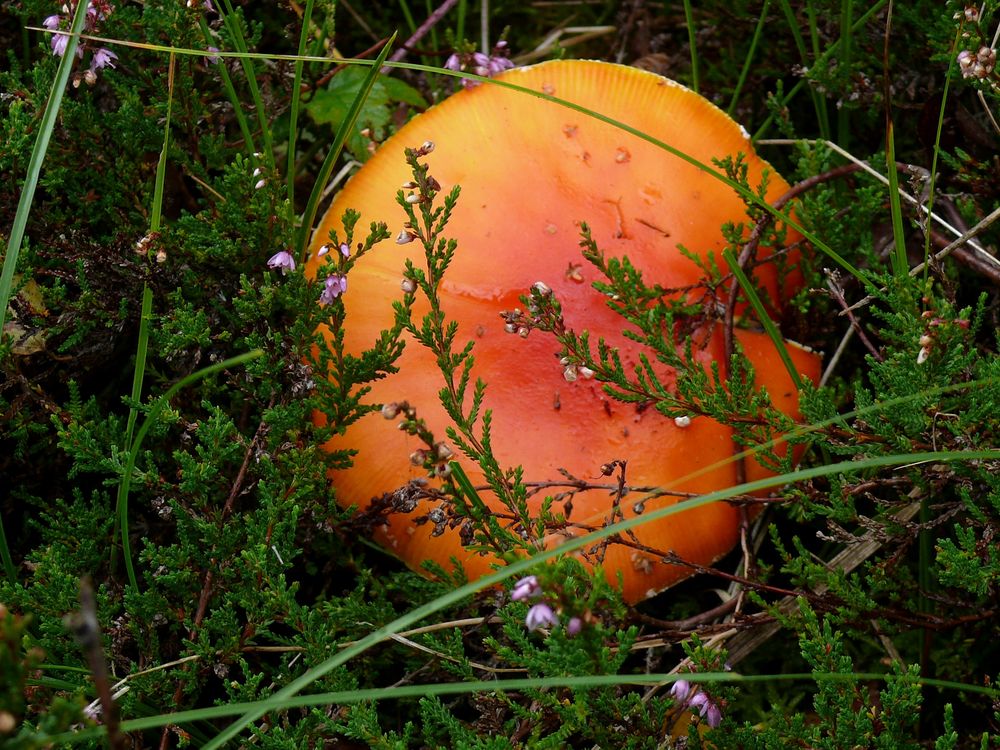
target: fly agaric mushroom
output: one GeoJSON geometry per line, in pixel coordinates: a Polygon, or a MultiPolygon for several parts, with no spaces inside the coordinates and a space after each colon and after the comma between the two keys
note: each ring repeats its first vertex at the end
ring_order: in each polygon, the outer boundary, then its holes
{"type": "MultiPolygon", "coordinates": [[[[677,250],[679,244],[702,258],[722,254],[722,223],[747,221],[745,204],[730,187],[680,158],[608,124],[551,102],[491,84],[459,92],[416,118],[383,144],[339,194],[317,231],[307,275],[316,275],[320,263],[315,251],[335,233],[344,237],[341,216],[347,207],[361,211],[363,222],[404,220],[393,193],[410,180],[404,148],[431,141],[437,146],[425,161],[445,192],[458,183],[463,189],[444,235],[458,240],[458,249],[439,288],[444,310],[459,326],[457,341],[475,341],[473,377],[487,381],[484,407],[493,410],[492,445],[501,466],[523,466],[525,482],[559,482],[567,474],[601,485],[601,466],[614,459],[626,459],[628,485],[660,487],[669,493],[633,508],[639,496],[630,492],[619,505],[624,518],[678,501],[684,493],[702,494],[735,484],[732,431],[706,417],[676,420],[609,399],[595,380],[566,381],[550,336],[506,336],[499,312],[513,309],[535,281],[542,279],[561,301],[567,325],[617,347],[627,368],[638,363],[639,346],[620,334],[626,324],[591,286],[597,270],[579,261],[579,221],[586,221],[598,245],[610,256],[627,256],[646,278],[664,287],[681,288],[702,283],[703,270],[677,250]]],[[[573,102],[631,125],[707,165],[714,158],[744,154],[750,186],[757,186],[768,170],[766,198],[774,201],[789,186],[754,153],[746,133],[719,109],[681,85],[635,68],[589,61],[556,61],[506,72],[500,79],[573,102]]],[[[690,575],[691,568],[662,561],[667,552],[705,566],[725,555],[739,539],[740,511],[720,501],[636,528],[640,547],[615,541],[603,548],[602,566],[612,583],[622,576],[626,601],[639,601],[690,575]]],[[[325,447],[356,450],[352,468],[330,472],[340,505],[363,508],[427,474],[408,457],[424,444],[375,412],[363,417],[325,447]]],[[[389,241],[361,259],[350,275],[350,290],[344,296],[346,350],[357,355],[393,322],[392,300],[399,297],[405,258],[424,265],[422,243],[395,244],[389,241]]],[[[391,512],[374,533],[377,540],[415,570],[428,560],[450,569],[457,559],[471,579],[489,572],[498,561],[464,547],[457,527],[433,537],[434,523],[415,523],[434,506],[423,500],[413,512],[391,512]]],[[[432,353],[409,339],[395,373],[371,384],[370,403],[407,402],[441,439],[450,423],[437,395],[443,383],[432,353]]],[[[777,409],[797,417],[797,393],[766,335],[738,329],[736,339],[756,369],[756,386],[766,388],[777,409]]],[[[612,513],[613,494],[606,488],[576,492],[570,521],[598,528],[612,513]]],[[[755,267],[755,280],[778,308],[785,290],[774,263],[755,267]]],[[[725,357],[719,328],[706,334],[694,355],[706,366],[725,357]]],[[[791,346],[794,366],[809,379],[818,377],[818,356],[791,346]]],[[[462,465],[475,485],[486,485],[477,465],[462,465]]],[[[754,461],[746,462],[749,480],[767,475],[754,461]]],[[[491,492],[480,493],[495,512],[505,512],[491,492]]],[[[551,534],[543,543],[553,546],[576,529],[551,534]]],[[[546,494],[540,491],[528,504],[536,512],[546,494]]]]}

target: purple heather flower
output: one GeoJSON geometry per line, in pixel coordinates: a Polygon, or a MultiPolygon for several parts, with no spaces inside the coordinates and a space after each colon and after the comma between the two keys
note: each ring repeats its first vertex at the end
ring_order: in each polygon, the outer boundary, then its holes
{"type": "Polygon", "coordinates": [[[688,706],[694,709],[698,709],[701,716],[705,715],[711,702],[707,694],[703,692],[697,692],[688,702],[688,706]]]}
{"type": "Polygon", "coordinates": [[[322,305],[330,304],[338,297],[346,292],[347,286],[347,280],[345,276],[338,274],[332,274],[325,279],[324,287],[319,300],[322,305]]]}
{"type": "Polygon", "coordinates": [[[42,25],[46,28],[50,30],[54,30],[58,29],[61,21],[61,16],[57,14],[45,18],[42,25]]]}
{"type": "Polygon", "coordinates": [[[572,617],[567,624],[566,631],[569,636],[574,636],[580,633],[583,627],[583,623],[580,617],[572,617]]]}
{"type": "Polygon", "coordinates": [[[558,624],[558,617],[549,605],[545,603],[539,603],[532,606],[527,615],[525,622],[529,631],[533,631],[539,628],[554,626],[558,624]]]}
{"type": "MultiPolygon", "coordinates": [[[[213,65],[219,63],[221,58],[215,54],[205,55],[206,62],[213,65]]],[[[210,53],[219,53],[219,48],[213,46],[209,46],[206,50],[210,53]]]]}
{"type": "MultiPolygon", "coordinates": [[[[54,34],[51,39],[51,44],[53,55],[60,57],[64,55],[69,41],[69,36],[62,34],[54,34]]],[[[78,46],[77,50],[79,53],[80,49],[78,46]]]]}
{"type": "Polygon", "coordinates": [[[454,71],[460,71],[462,66],[460,56],[456,53],[454,53],[448,57],[443,67],[446,69],[454,71]]]}
{"type": "Polygon", "coordinates": [[[514,63],[506,57],[498,56],[494,56],[489,59],[487,67],[489,76],[496,75],[506,70],[514,68],[514,63]]]}
{"type": "Polygon", "coordinates": [[[115,68],[114,62],[118,57],[116,53],[105,48],[98,48],[93,55],[91,65],[91,70],[96,71],[106,67],[115,68]]]}
{"type": "Polygon", "coordinates": [[[339,249],[342,255],[346,258],[350,256],[350,246],[346,242],[339,244],[339,249]]]}
{"type": "Polygon", "coordinates": [[[541,594],[541,588],[536,576],[529,576],[517,581],[511,594],[512,601],[518,601],[531,598],[535,598],[541,594]]]}
{"type": "Polygon", "coordinates": [[[722,717],[721,710],[715,702],[710,702],[707,710],[706,721],[709,727],[714,728],[718,727],[721,723],[722,717]]]}
{"type": "Polygon", "coordinates": [[[283,275],[290,271],[294,271],[296,264],[294,258],[288,251],[282,250],[272,256],[267,262],[267,266],[272,269],[281,269],[283,275]]]}
{"type": "Polygon", "coordinates": [[[676,680],[670,690],[671,696],[679,703],[683,703],[687,698],[690,693],[691,685],[686,679],[676,680]]]}

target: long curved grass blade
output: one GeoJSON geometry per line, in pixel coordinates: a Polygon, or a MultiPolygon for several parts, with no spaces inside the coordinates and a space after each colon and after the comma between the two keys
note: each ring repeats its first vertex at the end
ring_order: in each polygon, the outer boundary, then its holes
{"type": "MultiPolygon", "coordinates": [[[[1000,450],[981,451],[944,451],[873,457],[795,471],[785,475],[753,481],[688,500],[613,524],[582,536],[567,540],[560,547],[541,551],[535,555],[515,562],[496,572],[462,586],[401,616],[319,664],[274,694],[273,701],[283,701],[297,695],[314,682],[393,634],[411,626],[428,616],[459,602],[464,598],[516,575],[525,573],[537,564],[647,523],[714,502],[798,481],[880,467],[907,465],[922,461],[942,462],[968,460],[995,460],[1000,458],[1000,450]]],[[[266,713],[272,704],[249,710],[204,746],[203,750],[217,750],[241,733],[243,729],[266,713]]]]}
{"type": "MultiPolygon", "coordinates": [[[[65,90],[76,55],[76,51],[86,15],[87,3],[79,3],[72,21],[68,42],[56,73],[29,162],[27,174],[21,192],[18,205],[7,244],[0,281],[0,337],[2,337],[6,319],[6,315],[13,287],[15,271],[42,165],[56,122],[65,90]]],[[[10,584],[16,582],[16,571],[6,538],[2,518],[0,518],[0,560],[10,584]]]]}
{"type": "Polygon", "coordinates": [[[352,103],[348,113],[338,127],[333,144],[318,174],[302,218],[295,256],[299,261],[304,263],[307,244],[312,231],[320,199],[347,140],[367,99],[371,92],[389,53],[396,34],[393,34],[383,47],[382,51],[371,65],[369,71],[352,103]]]}
{"type": "MultiPolygon", "coordinates": [[[[562,688],[577,690],[602,687],[667,685],[685,678],[685,674],[669,673],[644,673],[631,675],[590,675],[524,678],[411,685],[319,693],[278,700],[271,698],[253,702],[233,703],[123,721],[120,726],[123,732],[143,731],[169,725],[213,720],[258,709],[264,713],[289,709],[351,704],[368,701],[396,700],[427,696],[465,695],[475,693],[495,693],[562,688]]],[[[699,683],[752,684],[774,682],[909,682],[951,691],[963,691],[996,699],[1000,694],[1000,689],[986,685],[970,684],[955,681],[876,672],[821,672],[769,674],[743,674],[731,672],[698,672],[699,683]]],[[[58,735],[49,738],[54,744],[61,746],[80,743],[104,736],[104,727],[95,727],[78,732],[58,735]]]]}
{"type": "Polygon", "coordinates": [[[122,549],[130,584],[135,592],[139,591],[138,583],[131,561],[131,551],[128,536],[128,496],[137,456],[146,435],[172,397],[178,392],[189,385],[211,374],[231,367],[235,367],[263,355],[262,350],[254,350],[201,369],[178,381],[153,403],[145,419],[137,432],[135,440],[128,453],[116,502],[118,510],[118,522],[121,533],[122,549]]]}

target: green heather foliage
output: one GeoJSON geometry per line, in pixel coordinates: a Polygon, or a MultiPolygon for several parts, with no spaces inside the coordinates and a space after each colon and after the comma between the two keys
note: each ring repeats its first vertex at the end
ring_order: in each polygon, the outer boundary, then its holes
{"type": "MultiPolygon", "coordinates": [[[[66,30],[74,9],[53,0],[14,0],[0,4],[0,237],[4,250],[0,368],[0,747],[21,750],[50,747],[219,747],[221,731],[247,713],[229,747],[515,748],[984,748],[1000,746],[1000,356],[1000,273],[996,262],[1000,99],[994,53],[1000,4],[850,2],[542,3],[459,1],[408,47],[405,69],[339,64],[347,57],[372,61],[395,31],[394,52],[435,9],[436,3],[237,3],[232,0],[96,2],[57,113],[48,100],[61,68],[42,23],[55,13],[66,30]],[[635,607],[570,555],[533,567],[540,594],[511,598],[511,586],[468,587],[462,570],[413,573],[370,541],[370,531],[400,504],[358,514],[340,509],[326,473],[351,466],[352,450],[327,453],[318,446],[380,409],[426,445],[422,468],[441,479],[446,514],[427,523],[461,525],[468,545],[516,562],[562,517],[554,497],[531,519],[520,469],[498,462],[484,399],[492,384],[474,380],[475,344],[462,340],[439,287],[461,247],[447,221],[462,199],[460,186],[437,187],[433,150],[414,143],[406,155],[420,200],[387,217],[348,213],[318,279],[304,276],[302,217],[328,204],[325,181],[460,84],[442,68],[449,54],[491,48],[501,38],[515,63],[559,57],[637,62],[699,89],[759,137],[787,139],[759,148],[796,188],[793,214],[812,239],[797,246],[805,287],[783,311],[753,287],[753,266],[732,270],[752,231],[789,272],[788,233],[776,229],[738,155],[713,165],[749,196],[747,222],[722,228],[727,251],[700,262],[705,282],[683,293],[602,248],[581,217],[580,247],[566,247],[567,263],[590,264],[600,276],[593,289],[646,354],[632,367],[595,332],[565,328],[560,299],[543,285],[523,290],[523,309],[496,320],[551,339],[566,368],[587,369],[609,397],[672,417],[711,418],[734,428],[734,445],[781,474],[796,471],[794,457],[771,442],[786,439],[809,471],[774,489],[745,546],[710,571],[635,607]],[[824,384],[802,384],[800,423],[776,411],[738,347],[730,362],[700,365],[693,333],[707,323],[726,325],[725,307],[735,283],[747,310],[733,324],[758,329],[765,309],[784,336],[825,352],[824,384]],[[409,265],[387,329],[361,354],[344,350],[352,270],[392,244],[405,220],[424,259],[409,265]],[[437,358],[441,401],[453,421],[446,434],[431,434],[415,405],[373,403],[368,385],[395,371],[404,346],[426,346],[437,358]],[[899,164],[899,186],[962,233],[985,219],[974,240],[933,259],[956,235],[904,199],[897,210],[884,183],[887,153],[899,164]],[[462,467],[476,463],[517,524],[517,533],[488,511],[462,467]],[[540,606],[560,623],[529,631],[540,606]],[[309,704],[285,701],[293,693],[323,695],[309,704]]],[[[624,464],[603,466],[607,481],[624,480],[624,464]]]]}

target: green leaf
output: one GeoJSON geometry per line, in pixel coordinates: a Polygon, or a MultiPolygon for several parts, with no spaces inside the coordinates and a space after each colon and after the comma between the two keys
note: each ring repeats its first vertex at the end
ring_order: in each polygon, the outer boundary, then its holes
{"type": "MultiPolygon", "coordinates": [[[[367,157],[366,140],[359,132],[365,128],[380,130],[390,124],[393,102],[403,102],[422,109],[428,106],[426,101],[417,90],[400,80],[385,77],[376,81],[362,107],[354,127],[348,137],[348,148],[359,160],[367,157]]],[[[316,124],[331,124],[337,127],[347,117],[356,98],[365,84],[367,69],[351,65],[333,77],[327,89],[319,91],[305,107],[308,113],[316,124]]]]}

